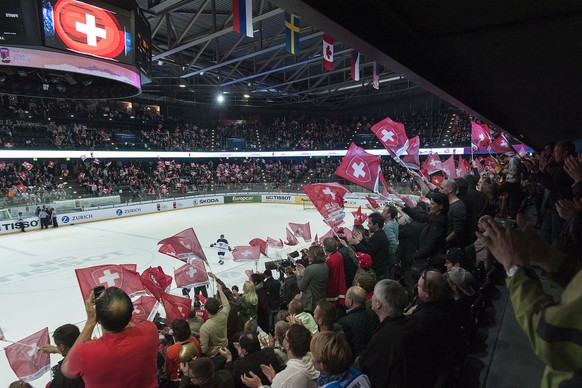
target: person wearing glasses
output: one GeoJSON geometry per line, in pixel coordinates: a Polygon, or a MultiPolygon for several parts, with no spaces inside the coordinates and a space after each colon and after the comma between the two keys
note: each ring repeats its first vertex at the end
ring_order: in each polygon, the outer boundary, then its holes
{"type": "Polygon", "coordinates": [[[234,382],[230,373],[224,369],[215,371],[213,361],[207,357],[201,357],[186,363],[181,363],[181,369],[183,373],[180,383],[179,388],[234,388],[234,382]]]}

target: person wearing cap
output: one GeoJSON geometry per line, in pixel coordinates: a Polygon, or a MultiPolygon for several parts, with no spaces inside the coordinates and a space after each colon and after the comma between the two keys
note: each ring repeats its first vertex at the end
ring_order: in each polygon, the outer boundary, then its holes
{"type": "Polygon", "coordinates": [[[360,278],[365,277],[372,277],[374,280],[374,284],[376,281],[376,275],[372,268],[372,258],[369,254],[361,252],[357,252],[356,255],[358,262],[358,268],[356,274],[354,278],[353,285],[356,285],[360,279],[360,278]]]}
{"type": "Polygon", "coordinates": [[[213,363],[211,359],[207,357],[201,357],[196,359],[192,360],[187,363],[182,363],[181,368],[183,375],[180,382],[179,388],[234,388],[234,382],[231,374],[224,369],[215,371],[213,367],[213,363]]]}
{"type": "Polygon", "coordinates": [[[228,242],[225,238],[224,234],[221,234],[219,238],[220,239],[217,239],[216,243],[210,244],[210,247],[217,247],[218,251],[219,264],[222,265],[224,264],[224,259],[226,251],[226,250],[230,251],[232,250],[228,242]]]}
{"type": "Polygon", "coordinates": [[[455,303],[461,322],[461,328],[465,331],[471,326],[471,306],[475,299],[475,291],[473,287],[474,280],[470,272],[460,267],[456,266],[443,275],[450,286],[455,303]]]}

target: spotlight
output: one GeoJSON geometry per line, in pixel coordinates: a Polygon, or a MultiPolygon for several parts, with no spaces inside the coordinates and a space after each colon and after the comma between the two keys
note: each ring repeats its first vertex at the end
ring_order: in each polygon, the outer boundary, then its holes
{"type": "Polygon", "coordinates": [[[217,96],[217,102],[219,103],[223,103],[224,101],[224,96],[221,94],[217,96]]]}
{"type": "Polygon", "coordinates": [[[244,94],[243,97],[247,99],[251,97],[250,96],[249,94],[244,94]]]}

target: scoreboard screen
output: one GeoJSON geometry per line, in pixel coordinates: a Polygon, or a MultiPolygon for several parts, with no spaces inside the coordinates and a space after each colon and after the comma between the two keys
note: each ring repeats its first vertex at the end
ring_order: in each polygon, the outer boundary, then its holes
{"type": "Polygon", "coordinates": [[[17,1],[11,0],[0,0],[0,45],[40,45],[40,37],[38,29],[37,12],[35,0],[21,0],[17,1]]]}
{"type": "Polygon", "coordinates": [[[128,64],[135,65],[135,58],[131,18],[131,11],[118,8],[108,3],[88,0],[81,1],[73,0],[42,0],[42,26],[45,46],[53,48],[72,51],[78,53],[128,64]]]}
{"type": "Polygon", "coordinates": [[[151,29],[150,25],[142,11],[138,9],[135,15],[135,40],[136,48],[135,52],[136,56],[136,65],[140,71],[147,75],[149,75],[151,71],[151,59],[152,55],[151,36],[151,29]]]}

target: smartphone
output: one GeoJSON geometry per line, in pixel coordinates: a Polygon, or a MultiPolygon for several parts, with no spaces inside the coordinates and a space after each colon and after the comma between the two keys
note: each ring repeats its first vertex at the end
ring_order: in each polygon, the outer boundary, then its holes
{"type": "Polygon", "coordinates": [[[102,286],[98,286],[93,289],[94,294],[94,298],[95,300],[98,299],[105,290],[105,287],[101,285],[102,286]]]}

